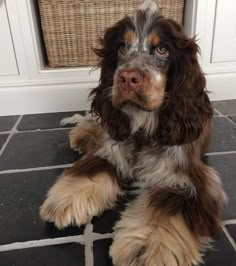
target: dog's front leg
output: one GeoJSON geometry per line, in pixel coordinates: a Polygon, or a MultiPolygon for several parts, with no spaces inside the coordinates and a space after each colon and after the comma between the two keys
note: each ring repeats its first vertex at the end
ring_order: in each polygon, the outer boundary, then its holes
{"type": "Polygon", "coordinates": [[[70,145],[73,150],[77,150],[81,153],[90,154],[94,153],[102,144],[104,136],[106,136],[106,134],[100,123],[98,121],[97,117],[90,114],[83,116],[79,114],[76,114],[71,117],[65,118],[61,121],[61,125],[66,126],[64,125],[71,124],[76,124],[76,127],[75,127],[70,131],[69,136],[70,145]]]}
{"type": "Polygon", "coordinates": [[[162,210],[152,205],[151,191],[147,191],[138,197],[124,212],[115,227],[114,241],[111,247],[110,252],[114,266],[189,266],[193,264],[196,265],[201,261],[201,257],[200,253],[202,245],[206,240],[199,238],[190,231],[182,217],[181,214],[171,216],[163,213],[162,210]]]}
{"type": "Polygon", "coordinates": [[[115,202],[119,194],[122,194],[122,192],[116,172],[115,168],[107,161],[98,157],[91,156],[77,162],[73,167],[65,172],[48,192],[47,197],[40,210],[40,215],[42,220],[55,223],[56,227],[61,229],[70,225],[80,225],[85,224],[91,220],[93,216],[96,216],[100,214],[106,209],[114,207],[115,202]]]}

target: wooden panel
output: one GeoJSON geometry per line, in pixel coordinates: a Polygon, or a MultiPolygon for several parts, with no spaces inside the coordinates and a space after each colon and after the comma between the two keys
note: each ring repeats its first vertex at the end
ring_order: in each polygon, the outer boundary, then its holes
{"type": "Polygon", "coordinates": [[[0,76],[5,76],[18,75],[18,71],[13,44],[10,29],[7,13],[5,2],[6,1],[1,1],[0,4],[0,60],[0,76]]]}
{"type": "Polygon", "coordinates": [[[215,24],[213,44],[212,58],[212,62],[236,62],[236,5],[236,0],[218,0],[217,2],[216,9],[215,24]]]}

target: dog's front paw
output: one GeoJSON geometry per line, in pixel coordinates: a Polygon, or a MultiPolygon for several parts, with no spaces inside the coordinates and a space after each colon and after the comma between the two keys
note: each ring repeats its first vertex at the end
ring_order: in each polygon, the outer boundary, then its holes
{"type": "Polygon", "coordinates": [[[89,222],[94,216],[98,216],[105,210],[113,207],[118,195],[122,193],[118,185],[108,173],[102,172],[89,178],[88,176],[72,176],[66,175],[60,178],[49,191],[46,199],[40,209],[40,215],[42,220],[48,222],[53,222],[57,228],[61,229],[71,225],[76,225],[80,226],[89,222]]]}
{"type": "MultiPolygon", "coordinates": [[[[115,227],[114,240],[110,248],[110,253],[114,266],[187,266],[198,265],[202,261],[200,252],[199,243],[193,238],[182,228],[184,233],[187,233],[184,236],[180,235],[181,231],[179,231],[173,226],[167,223],[165,225],[159,224],[148,225],[145,221],[147,215],[144,211],[139,222],[137,216],[132,213],[134,216],[133,220],[121,218],[115,227]],[[139,223],[144,222],[146,223],[139,223]]],[[[177,217],[176,221],[177,227],[180,223],[179,221],[177,217]]],[[[207,241],[206,238],[201,240],[204,245],[203,241],[207,241]]],[[[153,223],[151,219],[148,223],[153,223]]],[[[177,228],[181,230],[181,226],[177,228]]]]}
{"type": "Polygon", "coordinates": [[[95,128],[77,127],[71,130],[69,134],[70,146],[73,150],[77,150],[78,152],[83,154],[85,153],[87,153],[85,154],[94,152],[97,148],[99,144],[100,138],[99,134],[99,130],[95,128]]]}
{"type": "Polygon", "coordinates": [[[163,265],[170,266],[190,266],[190,264],[178,264],[178,261],[174,255],[170,253],[168,249],[164,246],[160,245],[157,238],[154,242],[148,243],[144,241],[142,234],[142,228],[140,228],[141,234],[133,238],[127,239],[126,238],[117,240],[114,241],[110,249],[110,255],[112,259],[114,266],[165,266],[163,265]]]}
{"type": "Polygon", "coordinates": [[[84,146],[82,142],[84,136],[80,136],[82,135],[80,133],[81,129],[76,127],[77,128],[73,128],[69,133],[69,137],[70,145],[71,149],[78,151],[80,153],[84,153],[83,146],[84,146]]]}
{"type": "Polygon", "coordinates": [[[99,206],[96,201],[96,195],[94,195],[92,190],[88,189],[89,185],[85,183],[91,182],[88,178],[84,180],[81,178],[78,183],[77,179],[72,177],[68,178],[63,177],[61,181],[60,179],[49,191],[46,199],[40,209],[40,215],[42,220],[48,222],[53,222],[58,229],[62,229],[71,225],[75,225],[80,226],[87,223],[91,220],[93,216],[100,214],[99,206]]]}
{"type": "Polygon", "coordinates": [[[115,232],[115,237],[113,243],[110,248],[110,252],[109,252],[112,259],[113,263],[114,266],[154,266],[159,266],[159,264],[158,263],[154,264],[145,264],[148,262],[143,259],[143,256],[149,256],[152,254],[147,254],[148,250],[146,246],[145,239],[143,239],[143,235],[147,234],[145,232],[146,228],[142,228],[145,230],[140,229],[140,235],[137,234],[136,237],[131,231],[130,234],[126,231],[126,236],[119,233],[115,232]]]}
{"type": "MultiPolygon", "coordinates": [[[[62,198],[60,199],[50,194],[43,204],[40,209],[40,216],[43,221],[47,222],[51,222],[55,224],[55,225],[58,229],[62,229],[71,225],[76,225],[76,223],[79,227],[82,223],[83,225],[82,219],[79,219],[75,214],[74,205],[73,203],[68,201],[68,199],[64,199],[62,198]]],[[[84,218],[85,222],[84,223],[88,222],[84,218]]]]}
{"type": "Polygon", "coordinates": [[[79,114],[74,114],[73,116],[69,117],[67,117],[61,120],[60,125],[63,126],[71,124],[78,124],[86,120],[87,119],[86,116],[83,116],[79,114]]]}

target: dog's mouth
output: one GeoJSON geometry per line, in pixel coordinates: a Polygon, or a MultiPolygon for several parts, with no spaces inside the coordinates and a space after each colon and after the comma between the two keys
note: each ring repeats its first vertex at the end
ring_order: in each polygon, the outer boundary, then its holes
{"type": "Polygon", "coordinates": [[[161,105],[164,99],[166,79],[164,75],[160,73],[143,73],[135,69],[128,69],[119,71],[115,74],[114,78],[114,82],[112,90],[112,103],[115,108],[123,108],[121,107],[128,103],[131,103],[146,111],[152,111],[158,109],[161,105]]]}
{"type": "MultiPolygon", "coordinates": [[[[122,108],[124,105],[129,104],[129,103],[134,105],[145,111],[152,111],[158,109],[158,108],[161,104],[162,100],[162,97],[153,99],[153,100],[148,98],[150,97],[141,94],[135,93],[125,93],[121,92],[118,96],[112,98],[112,103],[115,108],[122,108]]],[[[113,89],[116,90],[116,88],[113,89]]]]}

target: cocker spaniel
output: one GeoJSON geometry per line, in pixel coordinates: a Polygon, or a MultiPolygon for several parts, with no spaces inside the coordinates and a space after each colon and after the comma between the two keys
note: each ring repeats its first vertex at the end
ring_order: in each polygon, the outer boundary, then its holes
{"type": "Polygon", "coordinates": [[[137,198],[128,205],[114,229],[114,240],[109,252],[115,266],[185,266],[196,265],[202,262],[202,254],[212,237],[221,230],[223,205],[226,198],[216,171],[202,162],[202,157],[207,148],[211,134],[212,108],[205,89],[206,82],[197,59],[198,47],[194,38],[188,38],[184,33],[182,27],[172,20],[161,16],[156,5],[152,2],[151,5],[137,9],[132,16],[127,16],[106,31],[101,43],[101,49],[94,50],[100,58],[101,75],[99,84],[91,93],[92,102],[91,106],[92,114],[84,117],[77,115],[68,120],[79,124],[70,133],[71,147],[82,149],[86,155],[63,174],[49,191],[40,211],[40,215],[44,221],[54,222],[59,229],[72,225],[82,225],[87,223],[95,216],[100,215],[103,211],[114,207],[117,199],[125,193],[124,186],[130,179],[139,187],[137,198]]]}

